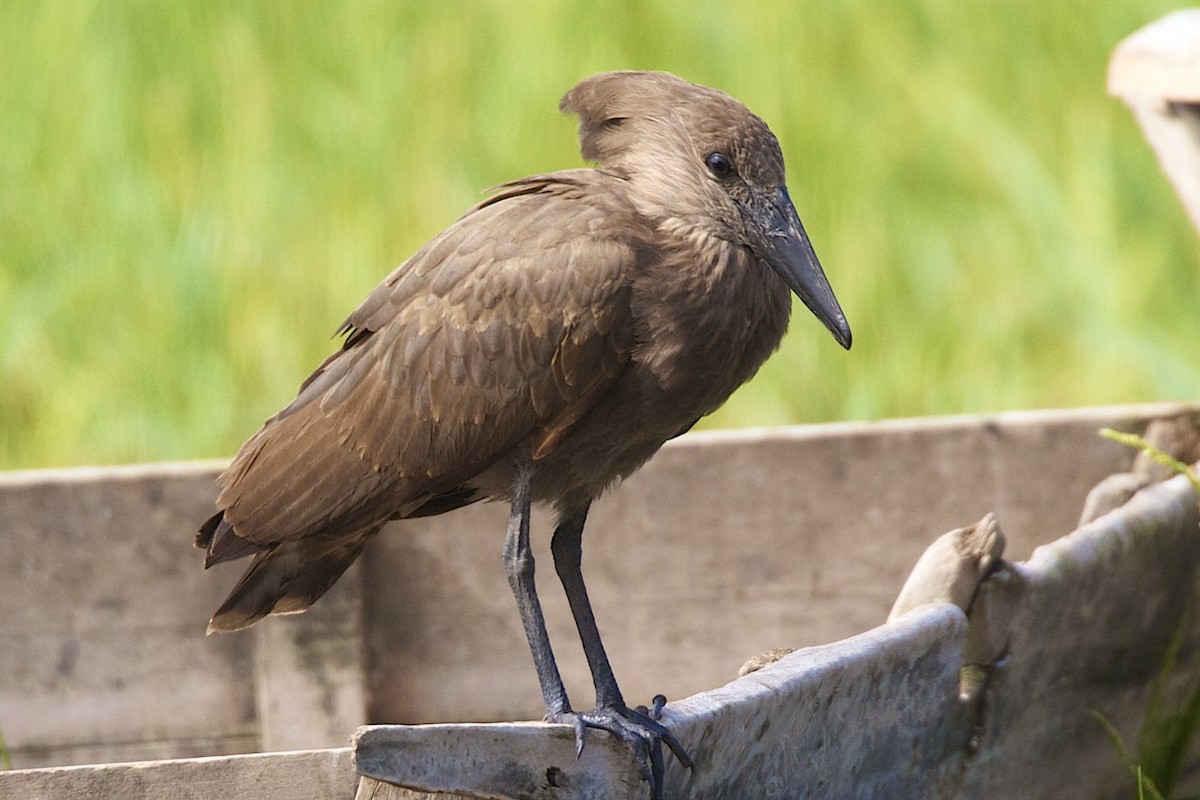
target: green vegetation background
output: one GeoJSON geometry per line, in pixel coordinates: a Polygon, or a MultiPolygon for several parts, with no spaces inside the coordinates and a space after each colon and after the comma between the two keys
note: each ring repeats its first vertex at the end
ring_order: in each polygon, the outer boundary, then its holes
{"type": "Polygon", "coordinates": [[[1172,8],[1154,0],[980,0],[706,3],[693,0],[451,0],[440,2],[10,2],[0,8],[0,468],[227,456],[280,406],[334,344],[328,335],[382,276],[481,197],[481,190],[512,178],[579,164],[572,121],[556,113],[557,100],[577,79],[607,68],[659,68],[727,90],[768,120],[784,145],[793,196],[855,331],[855,349],[845,354],[808,314],[798,313],[781,353],[707,425],[734,426],[1192,398],[1200,386],[1200,267],[1196,237],[1125,107],[1105,94],[1106,59],[1118,40],[1172,8]]]}

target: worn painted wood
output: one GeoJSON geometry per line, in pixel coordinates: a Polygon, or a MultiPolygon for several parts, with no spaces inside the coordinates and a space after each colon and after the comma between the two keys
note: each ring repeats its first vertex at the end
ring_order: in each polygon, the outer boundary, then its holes
{"type": "Polygon", "coordinates": [[[365,777],[360,777],[354,800],[455,800],[455,796],[442,793],[437,794],[415,791],[374,779],[365,777]]]}
{"type": "MultiPolygon", "coordinates": [[[[1196,592],[1200,582],[1200,521],[1196,497],[1183,477],[1138,492],[1127,505],[1034,552],[1029,560],[984,583],[972,615],[989,616],[992,628],[1007,623],[1007,647],[991,673],[983,700],[985,707],[978,744],[959,798],[1136,798],[1136,786],[1092,712],[1103,714],[1135,752],[1152,682],[1163,665],[1172,636],[1181,635],[1181,649],[1168,685],[1167,702],[1181,704],[1200,674],[1200,619],[1195,613],[1196,592]]],[[[1200,763],[1193,759],[1189,769],[1194,774],[1200,763]]]]}
{"type": "Polygon", "coordinates": [[[355,565],[342,576],[336,593],[332,592],[306,614],[303,624],[264,625],[255,631],[256,654],[255,685],[261,736],[259,748],[263,750],[289,750],[311,748],[314,744],[343,746],[348,744],[350,732],[366,719],[366,689],[363,638],[361,570],[355,565]]]}
{"type": "MultiPolygon", "coordinates": [[[[982,800],[999,797],[1082,799],[1136,797],[1131,776],[1094,715],[1099,713],[1135,748],[1152,687],[1177,639],[1174,669],[1166,678],[1168,702],[1182,703],[1200,672],[1200,623],[1193,612],[1200,567],[1200,509],[1187,480],[1181,477],[1138,493],[1127,505],[1034,552],[1028,562],[1005,565],[982,582],[966,618],[957,604],[919,605],[883,627],[832,645],[800,650],[746,677],[668,706],[665,720],[697,761],[691,772],[669,763],[665,792],[672,800],[758,797],[883,798],[982,800]]],[[[362,775],[413,789],[525,800],[645,797],[625,748],[609,737],[593,736],[583,759],[574,760],[570,727],[543,725],[365,727],[356,739],[356,764],[362,775]]],[[[956,568],[962,555],[938,541],[922,558],[925,573],[937,558],[956,568]]],[[[1194,776],[1199,765],[1192,761],[1184,771],[1194,776]]],[[[946,583],[946,596],[961,592],[946,583]]]]}
{"type": "MultiPolygon", "coordinates": [[[[613,666],[629,701],[646,704],[657,692],[678,699],[725,683],[749,656],[769,649],[829,643],[882,623],[917,558],[937,535],[997,511],[1013,558],[1026,558],[1036,546],[1073,530],[1089,488],[1109,474],[1129,468],[1130,451],[1097,435],[1100,426],[1142,430],[1148,415],[1179,411],[1178,405],[1148,409],[1093,409],[711,433],[684,438],[666,447],[637,475],[595,505],[584,544],[584,572],[613,666]]],[[[507,517],[504,507],[481,505],[438,518],[397,523],[374,543],[365,560],[371,722],[429,723],[536,719],[543,713],[518,617],[498,559],[507,517]]],[[[550,565],[548,519],[535,517],[533,539],[548,630],[573,701],[582,708],[593,702],[590,678],[564,598],[550,565]]]]}
{"type": "Polygon", "coordinates": [[[219,754],[239,745],[257,749],[257,727],[254,707],[252,638],[204,638],[204,624],[211,602],[219,602],[221,592],[189,563],[190,537],[196,515],[207,511],[211,465],[15,473],[0,477],[0,497],[5,555],[0,563],[0,724],[18,768],[55,764],[68,753],[99,760],[163,757],[160,744],[169,741],[174,755],[219,754]]]}
{"type": "MultiPolygon", "coordinates": [[[[957,693],[966,621],[960,609],[947,604],[921,608],[900,621],[839,643],[803,650],[720,688],[667,705],[663,718],[689,750],[696,764],[690,772],[669,758],[665,789],[667,797],[718,800],[783,797],[933,797],[939,786],[957,774],[970,729],[968,718],[958,711],[957,693]]],[[[519,724],[366,727],[356,737],[356,765],[363,776],[422,790],[524,800],[611,800],[646,797],[648,792],[625,747],[606,734],[591,734],[581,759],[575,759],[573,730],[567,725],[519,724]]]]}
{"type": "Polygon", "coordinates": [[[0,772],[0,800],[94,800],[98,798],[117,798],[124,800],[214,800],[352,800],[357,782],[350,749],[325,750],[53,768],[0,772]]]}
{"type": "Polygon", "coordinates": [[[580,759],[575,759],[574,731],[567,726],[554,726],[537,723],[495,723],[421,726],[374,726],[361,729],[356,737],[355,758],[357,768],[364,779],[360,786],[360,794],[366,787],[389,800],[408,800],[410,794],[387,794],[389,785],[422,797],[425,790],[441,797],[537,798],[541,800],[592,797],[621,798],[631,796],[644,785],[632,769],[628,755],[611,737],[592,736],[580,759]]]}
{"type": "Polygon", "coordinates": [[[1110,60],[1108,85],[1112,94],[1122,97],[1146,95],[1178,101],[1200,103],[1200,9],[1185,9],[1170,13],[1138,30],[1117,45],[1110,60]]]}
{"type": "Polygon", "coordinates": [[[364,717],[360,587],[355,576],[330,592],[322,608],[282,629],[265,628],[242,635],[205,637],[204,625],[239,570],[201,570],[199,553],[190,544],[198,523],[211,509],[216,465],[206,464],[12,473],[0,477],[0,524],[7,554],[0,561],[0,725],[17,768],[251,752],[269,747],[300,748],[343,746],[364,717]]]}
{"type": "Polygon", "coordinates": [[[1178,193],[1195,225],[1200,229],[1200,8],[1175,12],[1141,29],[1120,43],[1113,53],[1109,66],[1108,83],[1110,93],[1119,97],[1129,106],[1168,177],[1178,193]]]}
{"type": "MultiPolygon", "coordinates": [[[[665,717],[698,762],[690,773],[669,761],[666,781],[669,798],[796,797],[1019,798],[1125,798],[1133,795],[1132,781],[1091,712],[1100,712],[1134,747],[1151,689],[1173,638],[1179,642],[1173,671],[1165,677],[1166,700],[1183,697],[1200,670],[1200,623],[1194,610],[1200,554],[1200,520],[1196,497],[1182,478],[1145,489],[1124,506],[990,574],[965,606],[922,603],[889,624],[834,644],[803,648],[741,679],[668,705],[665,717]]],[[[595,732],[581,761],[574,760],[571,732],[560,726],[528,724],[366,728],[358,740],[358,765],[372,777],[358,783],[358,797],[379,800],[430,800],[376,781],[381,776],[415,786],[515,797],[643,797],[645,792],[623,747],[595,732]]],[[[71,797],[110,796],[350,797],[355,788],[344,755],[328,752],[0,773],[0,797],[71,797]]],[[[1185,790],[1195,790],[1200,770],[1193,762],[1184,766],[1185,790]]],[[[921,561],[963,555],[935,544],[921,561]]],[[[288,652],[338,655],[292,643],[288,652]]]]}
{"type": "MultiPolygon", "coordinates": [[[[0,561],[0,724],[18,767],[243,752],[272,747],[337,747],[363,722],[491,721],[540,717],[540,698],[499,558],[506,513],[500,506],[480,506],[442,517],[392,526],[348,577],[307,614],[273,619],[244,634],[203,637],[208,616],[242,571],[236,563],[205,572],[190,539],[214,500],[216,463],[94,470],[40,471],[0,475],[0,527],[7,553],[0,561]]],[[[921,551],[941,532],[998,511],[1014,558],[1071,529],[1088,489],[1107,474],[1128,468],[1129,452],[1095,434],[1101,425],[1139,431],[1150,417],[1178,412],[1181,406],[1164,405],[730,432],[685,437],[665,448],[637,477],[598,502],[589,529],[584,568],[615,668],[630,701],[645,702],[659,690],[677,699],[726,683],[748,657],[766,650],[836,641],[880,624],[921,551]]],[[[534,532],[548,623],[576,706],[591,704],[591,686],[569,613],[549,566],[545,519],[534,532]]]]}
{"type": "Polygon", "coordinates": [[[934,541],[917,562],[888,615],[888,621],[893,621],[919,607],[935,602],[948,602],[957,606],[966,613],[970,610],[982,582],[1000,565],[1005,545],[1004,537],[995,514],[990,513],[974,525],[948,532],[934,541]]]}

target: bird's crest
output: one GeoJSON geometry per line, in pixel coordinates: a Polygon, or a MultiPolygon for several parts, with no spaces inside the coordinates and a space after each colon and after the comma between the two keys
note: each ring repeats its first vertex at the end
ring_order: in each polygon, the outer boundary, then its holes
{"type": "Polygon", "coordinates": [[[700,159],[712,149],[723,149],[727,155],[737,155],[737,151],[753,151],[768,169],[770,180],[782,183],[783,176],[778,144],[765,123],[737,100],[718,90],[694,84],[668,73],[656,72],[618,71],[597,74],[580,82],[561,99],[560,110],[579,116],[579,140],[583,158],[620,173],[646,165],[643,156],[650,152],[684,156],[692,166],[701,171],[700,159]]]}
{"type": "Polygon", "coordinates": [[[670,74],[657,72],[618,71],[598,74],[580,82],[563,97],[559,106],[562,111],[577,114],[579,118],[579,139],[584,159],[611,167],[639,138],[629,123],[656,118],[661,119],[674,116],[678,108],[700,100],[737,102],[720,92],[688,82],[670,74]]]}

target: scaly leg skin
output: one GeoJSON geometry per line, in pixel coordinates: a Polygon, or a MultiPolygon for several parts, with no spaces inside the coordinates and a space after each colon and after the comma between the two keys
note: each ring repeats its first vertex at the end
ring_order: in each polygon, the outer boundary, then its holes
{"type": "Polygon", "coordinates": [[[530,495],[528,465],[519,465],[514,483],[509,523],[504,549],[504,561],[506,573],[515,598],[530,648],[547,712],[547,719],[571,712],[567,694],[554,658],[534,584],[534,559],[530,549],[530,495]]]}
{"type": "Polygon", "coordinates": [[[551,546],[556,570],[566,593],[592,674],[596,692],[596,708],[589,712],[574,712],[566,709],[554,715],[556,720],[573,724],[575,728],[577,754],[582,752],[586,727],[604,729],[629,745],[644,779],[650,783],[652,800],[662,800],[664,767],[662,744],[666,744],[681,763],[690,770],[692,761],[680,742],[667,728],[657,721],[666,702],[662,694],[653,698],[653,710],[628,708],[615,679],[601,640],[581,573],[581,537],[587,513],[585,509],[562,520],[554,532],[551,546]]]}

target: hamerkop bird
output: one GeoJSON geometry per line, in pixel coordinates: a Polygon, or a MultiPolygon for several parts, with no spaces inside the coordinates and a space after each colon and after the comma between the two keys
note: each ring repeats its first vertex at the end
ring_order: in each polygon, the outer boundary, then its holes
{"type": "Polygon", "coordinates": [[[723,403],[777,348],[788,324],[793,291],[846,349],[852,335],[788,195],[780,146],[764,122],[726,94],[658,72],[613,72],[585,79],[564,97],[560,108],[578,115],[582,155],[599,166],[534,176],[503,185],[389,275],[340,327],[345,342],[302,385],[295,400],[263,425],[220,477],[219,511],[203,525],[196,544],[207,550],[206,566],[253,554],[253,563],[209,623],[209,632],[241,630],[267,615],[304,611],[331,586],[387,521],[439,514],[482,500],[508,500],[511,509],[503,560],[532,652],[549,720],[574,724],[580,748],[585,727],[606,729],[630,744],[655,797],[661,796],[664,740],[685,765],[689,757],[652,711],[628,708],[608,663],[580,571],[581,537],[591,501],[723,403]],[[551,650],[535,588],[528,519],[532,502],[546,503],[558,514],[551,549],[594,678],[597,708],[581,713],[571,708],[551,650]]]}

